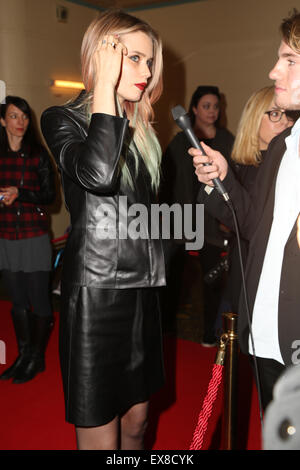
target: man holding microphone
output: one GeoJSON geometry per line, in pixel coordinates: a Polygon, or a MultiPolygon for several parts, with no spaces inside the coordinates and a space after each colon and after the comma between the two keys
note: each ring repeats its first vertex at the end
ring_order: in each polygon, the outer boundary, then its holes
{"type": "MultiPolygon", "coordinates": [[[[239,342],[243,351],[251,355],[256,353],[262,397],[262,403],[264,410],[272,398],[273,386],[286,366],[293,364],[293,353],[300,339],[300,250],[298,229],[300,208],[300,118],[293,127],[287,129],[271,141],[267,154],[259,169],[254,188],[250,195],[239,183],[224,157],[204,144],[205,157],[199,149],[191,148],[189,152],[193,159],[198,179],[207,186],[199,192],[199,201],[205,204],[207,209],[215,213],[228,224],[228,209],[224,201],[213,187],[213,179],[218,178],[222,181],[235,210],[242,235],[250,241],[245,275],[253,337],[253,345],[249,333],[249,328],[244,296],[241,294],[238,319],[239,342]]],[[[293,14],[282,22],[281,27],[282,40],[278,52],[278,60],[268,76],[275,82],[275,105],[282,110],[300,110],[300,13],[294,10],[293,14]]]]}

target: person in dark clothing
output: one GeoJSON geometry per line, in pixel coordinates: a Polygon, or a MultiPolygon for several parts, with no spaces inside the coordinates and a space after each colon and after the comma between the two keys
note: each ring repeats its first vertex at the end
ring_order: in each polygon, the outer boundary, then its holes
{"type": "Polygon", "coordinates": [[[82,74],[86,90],[72,103],[47,109],[42,115],[41,124],[43,133],[61,172],[66,202],[71,218],[71,228],[64,253],[61,289],[60,356],[65,398],[66,420],[75,425],[78,448],[91,450],[142,449],[147,420],[150,396],[164,384],[164,375],[158,287],[165,285],[165,266],[161,239],[151,238],[148,222],[144,219],[140,222],[142,235],[130,230],[137,218],[136,205],[143,206],[150,215],[152,205],[156,200],[160,177],[161,149],[151,123],[153,116],[152,103],[160,96],[162,88],[162,44],[160,38],[150,25],[135,17],[114,9],[103,13],[90,24],[84,36],[82,46],[82,74]]]}
{"type": "MultiPolygon", "coordinates": [[[[195,204],[200,185],[195,173],[192,160],[188,154],[190,144],[184,132],[179,132],[172,140],[164,153],[162,161],[162,186],[160,200],[169,204],[178,203],[183,206],[185,204],[195,204]]],[[[220,105],[221,96],[217,87],[213,86],[199,86],[195,91],[192,96],[189,108],[189,114],[194,131],[198,138],[208,144],[213,148],[220,151],[226,158],[230,158],[234,137],[227,129],[219,127],[220,105]]],[[[228,234],[223,231],[218,220],[205,211],[204,216],[204,246],[198,253],[203,275],[210,271],[220,261],[221,253],[224,249],[224,241],[228,234]]],[[[216,341],[214,324],[216,320],[222,289],[222,279],[218,278],[214,283],[203,282],[204,302],[204,331],[202,342],[203,346],[214,346],[216,341]]],[[[170,263],[172,267],[172,281],[169,285],[167,298],[170,298],[169,291],[178,292],[178,286],[181,282],[182,265],[185,265],[186,254],[182,243],[177,245],[170,263]]],[[[193,220],[193,230],[195,230],[195,220],[193,220]]],[[[174,302],[170,308],[175,309],[174,302]]]]}
{"type": "Polygon", "coordinates": [[[55,197],[54,171],[48,153],[39,140],[33,128],[30,107],[23,98],[12,96],[6,96],[5,104],[1,104],[0,155],[0,195],[1,199],[0,218],[0,268],[4,282],[12,300],[12,317],[18,345],[19,354],[14,364],[1,374],[0,380],[13,379],[13,383],[24,383],[34,378],[36,374],[45,370],[45,350],[53,322],[49,286],[52,256],[48,220],[44,206],[53,202],[55,197]]]}
{"type": "MultiPolygon", "coordinates": [[[[260,166],[253,189],[250,194],[239,182],[222,155],[204,144],[205,156],[195,148],[188,151],[193,158],[199,181],[213,188],[213,179],[219,177],[224,183],[236,212],[242,236],[249,240],[246,270],[245,274],[252,334],[248,322],[247,306],[244,296],[240,295],[238,329],[239,341],[243,352],[257,356],[263,406],[265,409],[271,399],[274,385],[287,366],[294,365],[294,350],[297,346],[300,335],[299,311],[300,307],[299,284],[300,260],[299,216],[300,212],[299,198],[300,158],[300,119],[298,118],[293,127],[287,129],[271,141],[264,159],[260,166]],[[209,166],[202,165],[210,162],[209,166]]],[[[300,13],[295,10],[289,17],[284,19],[281,25],[282,40],[278,52],[278,60],[268,76],[275,81],[275,103],[281,113],[300,110],[300,13]]],[[[221,219],[225,203],[216,197],[214,188],[209,195],[202,194],[199,200],[205,203],[212,198],[219,207],[219,215],[221,219]]]]}

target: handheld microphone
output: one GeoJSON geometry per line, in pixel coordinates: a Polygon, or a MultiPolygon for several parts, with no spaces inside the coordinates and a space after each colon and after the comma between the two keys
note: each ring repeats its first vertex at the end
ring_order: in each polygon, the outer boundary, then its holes
{"type": "MultiPolygon", "coordinates": [[[[188,114],[182,106],[178,105],[172,109],[172,114],[173,118],[177,124],[185,133],[190,142],[193,147],[199,149],[205,156],[205,152],[194,132],[192,128],[190,119],[188,114]]],[[[221,182],[219,178],[214,178],[213,181],[215,187],[225,200],[226,202],[229,200],[229,196],[226,190],[221,182]]],[[[203,165],[210,165],[208,162],[203,165]]]]}

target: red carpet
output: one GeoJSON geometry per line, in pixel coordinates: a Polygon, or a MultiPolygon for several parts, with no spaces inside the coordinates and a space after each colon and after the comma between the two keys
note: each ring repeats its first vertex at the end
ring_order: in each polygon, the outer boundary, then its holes
{"type": "MultiPolygon", "coordinates": [[[[47,369],[32,381],[25,384],[13,384],[9,381],[0,381],[0,450],[71,450],[76,448],[74,427],[64,421],[64,405],[58,357],[58,317],[50,340],[46,356],[47,369]]],[[[215,348],[204,348],[198,343],[166,337],[164,343],[165,354],[166,386],[154,396],[151,404],[150,419],[146,440],[146,448],[156,450],[188,450],[211,375],[212,368],[216,352],[215,348]]],[[[239,415],[239,449],[260,450],[260,427],[256,392],[248,364],[243,359],[239,379],[241,402],[238,409],[244,410],[239,415]]],[[[10,314],[10,302],[0,301],[0,341],[4,342],[6,349],[6,363],[10,365],[15,358],[17,352],[10,314]]],[[[204,440],[203,449],[221,449],[222,390],[220,389],[204,440]]],[[[0,363],[0,374],[8,366],[0,363]]]]}

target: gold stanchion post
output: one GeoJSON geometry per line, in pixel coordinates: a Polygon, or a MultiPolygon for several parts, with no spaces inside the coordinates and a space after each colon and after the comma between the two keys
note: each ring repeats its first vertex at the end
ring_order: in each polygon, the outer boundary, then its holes
{"type": "Polygon", "coordinates": [[[223,446],[224,450],[231,450],[236,449],[237,439],[237,410],[238,392],[237,388],[238,380],[238,352],[237,329],[237,315],[233,313],[223,313],[224,332],[227,339],[225,361],[224,403],[223,424],[223,446]]]}

